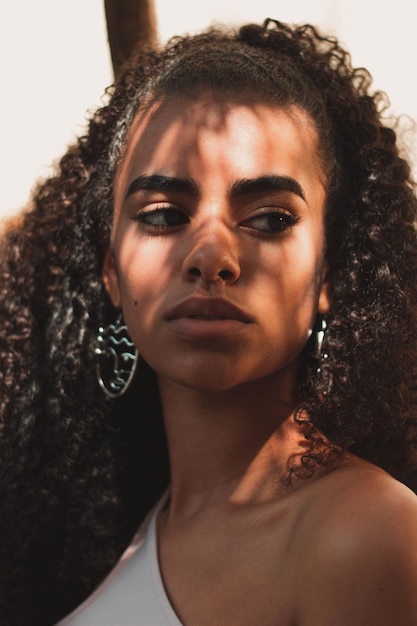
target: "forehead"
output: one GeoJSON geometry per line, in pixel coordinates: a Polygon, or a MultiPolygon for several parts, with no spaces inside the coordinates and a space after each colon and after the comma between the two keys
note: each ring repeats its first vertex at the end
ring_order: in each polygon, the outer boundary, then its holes
{"type": "Polygon", "coordinates": [[[154,103],[145,110],[139,112],[133,122],[128,134],[124,151],[116,176],[116,191],[125,188],[134,175],[156,172],[169,175],[189,175],[189,171],[182,171],[192,166],[193,159],[204,151],[225,154],[229,162],[235,163],[240,177],[265,174],[271,166],[298,167],[319,178],[324,184],[325,178],[320,162],[317,130],[313,121],[306,111],[296,106],[281,107],[250,101],[235,101],[228,99],[216,99],[209,96],[192,101],[178,98],[154,103]]]}

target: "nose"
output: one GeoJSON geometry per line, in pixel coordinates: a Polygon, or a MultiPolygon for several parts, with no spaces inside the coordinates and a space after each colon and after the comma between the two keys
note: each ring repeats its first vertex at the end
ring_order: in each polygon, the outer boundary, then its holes
{"type": "Polygon", "coordinates": [[[237,243],[233,234],[225,224],[212,224],[203,226],[193,234],[193,239],[189,250],[183,261],[183,272],[186,280],[201,280],[208,284],[221,281],[225,283],[231,284],[238,280],[241,273],[237,243]]]}

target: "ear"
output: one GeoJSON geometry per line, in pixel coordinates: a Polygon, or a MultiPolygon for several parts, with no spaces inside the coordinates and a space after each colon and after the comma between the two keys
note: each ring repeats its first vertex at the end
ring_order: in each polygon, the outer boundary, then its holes
{"type": "Polygon", "coordinates": [[[331,284],[328,275],[328,264],[325,262],[323,266],[322,275],[322,282],[318,301],[318,305],[317,310],[321,315],[325,315],[329,312],[331,303],[331,284]]]}
{"type": "Polygon", "coordinates": [[[119,285],[119,281],[112,250],[109,246],[106,251],[102,271],[102,275],[104,286],[113,304],[117,308],[121,308],[121,298],[119,285]]]}

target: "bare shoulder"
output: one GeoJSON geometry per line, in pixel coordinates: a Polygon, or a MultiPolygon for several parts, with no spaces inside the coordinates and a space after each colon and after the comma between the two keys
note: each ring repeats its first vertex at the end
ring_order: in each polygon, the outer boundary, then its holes
{"type": "Polygon", "coordinates": [[[329,523],[333,525],[336,521],[336,528],[347,522],[350,529],[356,527],[351,524],[358,523],[360,527],[373,526],[375,519],[383,517],[386,523],[392,521],[397,525],[398,517],[414,518],[417,513],[417,495],[409,488],[376,466],[356,458],[352,456],[352,461],[317,480],[312,486],[309,495],[309,506],[316,510],[321,519],[324,508],[327,512],[329,523]]]}
{"type": "Polygon", "coordinates": [[[297,623],[301,626],[347,626],[353,624],[357,626],[411,626],[417,623],[417,496],[404,485],[373,466],[354,460],[350,465],[316,481],[309,493],[300,524],[302,539],[298,546],[298,560],[304,554],[306,558],[301,568],[303,592],[300,597],[297,623]]]}

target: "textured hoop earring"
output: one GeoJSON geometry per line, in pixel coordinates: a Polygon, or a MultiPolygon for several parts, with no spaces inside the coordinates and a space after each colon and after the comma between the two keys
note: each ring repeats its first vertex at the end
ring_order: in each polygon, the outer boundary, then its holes
{"type": "Polygon", "coordinates": [[[332,377],[326,364],[329,355],[327,351],[323,346],[328,327],[326,320],[324,318],[320,318],[318,328],[316,331],[315,356],[319,365],[316,370],[319,377],[320,377],[322,390],[321,393],[324,396],[329,395],[332,388],[332,377]]]}
{"type": "Polygon", "coordinates": [[[121,313],[116,322],[105,327],[100,325],[98,329],[97,342],[97,346],[95,352],[98,358],[96,368],[97,381],[105,394],[111,398],[117,398],[124,394],[128,389],[134,377],[136,370],[139,357],[139,354],[128,333],[127,327],[124,322],[121,313]]]}

